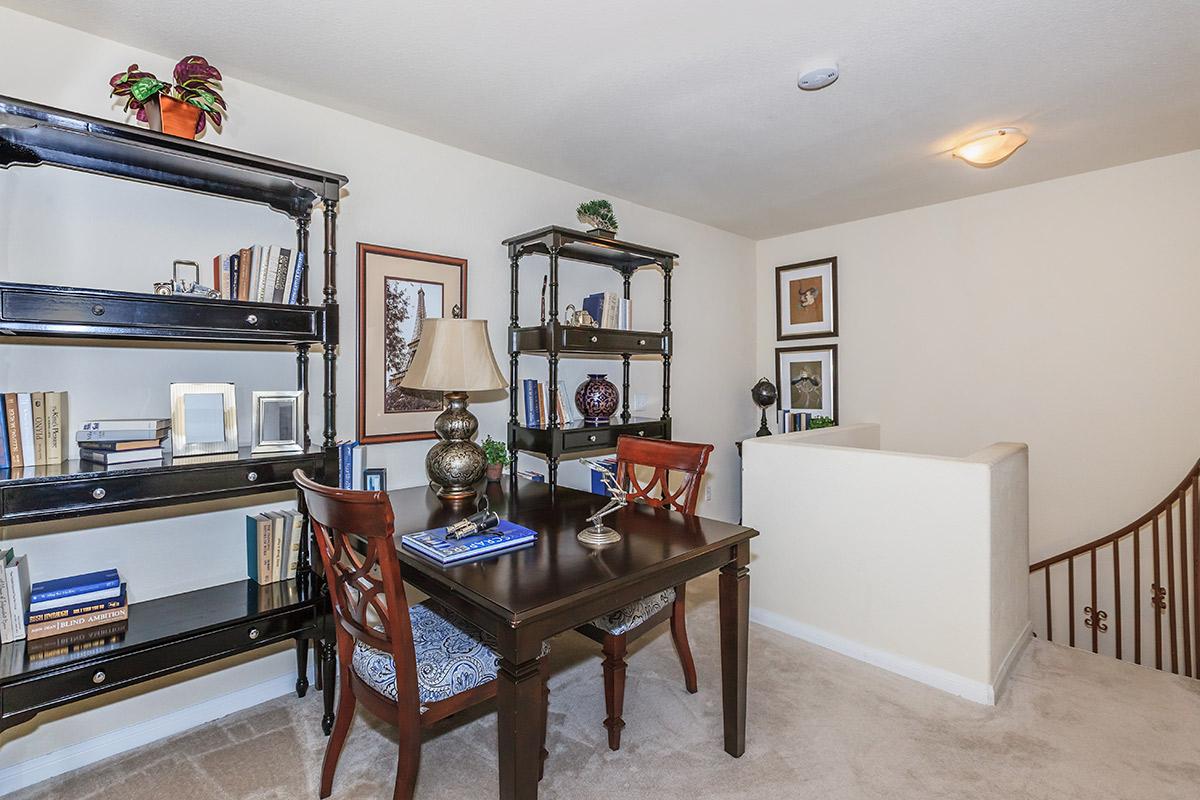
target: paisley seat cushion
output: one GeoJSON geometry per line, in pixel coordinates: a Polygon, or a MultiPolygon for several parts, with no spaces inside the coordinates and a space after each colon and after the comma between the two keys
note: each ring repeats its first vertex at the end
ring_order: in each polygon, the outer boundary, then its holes
{"type": "Polygon", "coordinates": [[[637,627],[674,601],[676,593],[674,588],[670,588],[646,597],[626,606],[592,620],[592,624],[612,635],[621,635],[637,627]]]}
{"type": "MultiPolygon", "coordinates": [[[[416,660],[418,691],[423,713],[426,704],[446,699],[496,679],[498,661],[493,638],[433,601],[426,601],[409,608],[416,660]]],[[[393,700],[397,699],[395,664],[391,654],[371,647],[360,641],[356,641],[351,667],[361,680],[378,692],[393,700]]],[[[550,648],[544,642],[541,655],[546,656],[550,648]]]]}

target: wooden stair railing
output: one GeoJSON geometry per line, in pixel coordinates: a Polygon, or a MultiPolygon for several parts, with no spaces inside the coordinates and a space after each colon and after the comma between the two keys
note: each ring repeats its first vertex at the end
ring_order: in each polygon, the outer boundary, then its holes
{"type": "Polygon", "coordinates": [[[1092,652],[1104,654],[1150,666],[1150,657],[1143,654],[1152,647],[1154,668],[1200,679],[1200,533],[1200,504],[1196,503],[1200,486],[1200,460],[1177,487],[1154,508],[1130,524],[1102,538],[1031,565],[1031,597],[1037,609],[1037,593],[1044,594],[1044,620],[1034,622],[1037,635],[1054,642],[1056,630],[1060,639],[1065,625],[1068,645],[1077,646],[1077,622],[1082,622],[1092,652]]]}

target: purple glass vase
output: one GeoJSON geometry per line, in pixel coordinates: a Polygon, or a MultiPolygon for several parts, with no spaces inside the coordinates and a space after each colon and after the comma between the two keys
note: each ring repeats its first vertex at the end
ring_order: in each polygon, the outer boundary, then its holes
{"type": "Polygon", "coordinates": [[[589,374],[587,380],[579,386],[575,394],[575,404],[584,417],[585,423],[598,424],[606,424],[618,408],[619,398],[617,387],[606,379],[606,374],[589,374]]]}

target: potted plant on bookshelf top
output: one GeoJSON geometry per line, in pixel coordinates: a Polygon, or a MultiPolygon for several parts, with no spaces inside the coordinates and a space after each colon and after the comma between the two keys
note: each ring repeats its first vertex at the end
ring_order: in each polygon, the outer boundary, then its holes
{"type": "Polygon", "coordinates": [[[491,482],[496,482],[500,480],[504,468],[509,462],[508,450],[505,444],[488,436],[483,444],[483,448],[487,464],[486,472],[487,480],[491,482]]]}
{"type": "Polygon", "coordinates": [[[174,84],[162,82],[152,73],[141,70],[136,63],[110,79],[111,96],[126,97],[125,110],[136,109],[138,121],[147,123],[151,129],[184,138],[193,139],[204,131],[209,120],[219,130],[228,107],[214,84],[222,80],[221,73],[203,57],[194,55],[180,59],[173,72],[174,84]]]}
{"type": "Polygon", "coordinates": [[[581,203],[577,209],[577,218],[583,223],[591,226],[590,233],[614,239],[618,229],[618,224],[612,204],[608,200],[596,199],[581,203]]]}

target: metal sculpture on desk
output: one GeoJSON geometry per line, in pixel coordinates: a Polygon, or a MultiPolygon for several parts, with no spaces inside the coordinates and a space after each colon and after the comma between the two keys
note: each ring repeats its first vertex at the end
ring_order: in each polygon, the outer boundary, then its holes
{"type": "Polygon", "coordinates": [[[766,416],[766,408],[777,401],[778,395],[778,390],[767,378],[763,377],[751,388],[751,396],[754,401],[761,409],[761,420],[760,427],[754,436],[759,437],[771,435],[766,416]]]}
{"type": "Polygon", "coordinates": [[[621,539],[621,534],[612,528],[601,524],[602,518],[628,505],[627,492],[618,484],[614,475],[607,471],[601,471],[600,475],[606,488],[611,494],[611,498],[605,506],[587,518],[588,522],[592,523],[590,527],[584,529],[577,534],[577,538],[580,542],[592,546],[602,546],[615,543],[621,539]]]}

